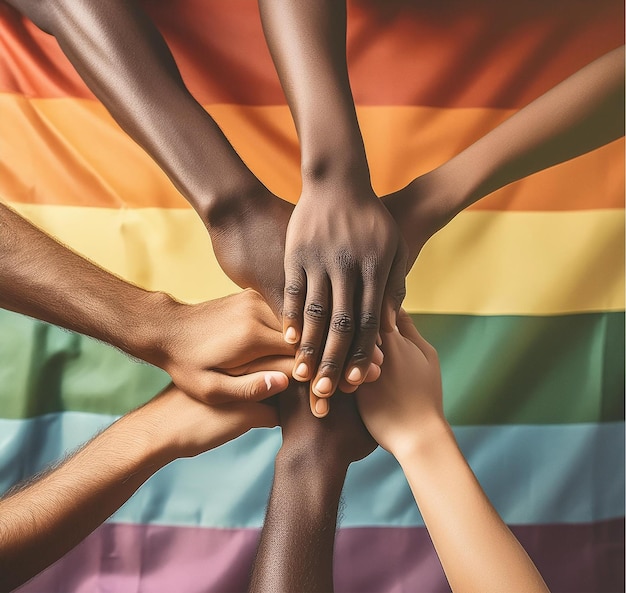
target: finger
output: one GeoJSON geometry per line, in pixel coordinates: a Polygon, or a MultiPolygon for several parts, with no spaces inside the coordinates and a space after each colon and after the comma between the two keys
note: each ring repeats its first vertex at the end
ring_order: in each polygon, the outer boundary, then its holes
{"type": "Polygon", "coordinates": [[[317,373],[312,383],[312,391],[319,397],[330,397],[334,392],[341,378],[347,356],[352,344],[354,333],[354,307],[355,279],[354,270],[345,266],[337,271],[341,274],[332,279],[332,293],[333,307],[328,329],[328,334],[317,373]]]}
{"type": "Polygon", "coordinates": [[[310,405],[311,411],[313,415],[319,418],[323,418],[329,413],[330,409],[330,401],[325,398],[318,398],[310,389],[310,405]]]}
{"type": "Polygon", "coordinates": [[[290,375],[292,371],[294,363],[294,356],[267,356],[255,360],[240,366],[224,369],[225,373],[232,376],[239,376],[253,373],[261,371],[278,371],[290,375]]]}
{"type": "MultiPolygon", "coordinates": [[[[369,367],[367,373],[365,377],[364,383],[370,383],[376,381],[380,376],[382,369],[376,364],[372,362],[369,367]]],[[[349,383],[344,379],[340,380],[339,389],[345,393],[354,393],[358,389],[359,385],[353,385],[349,383]]]]}
{"type": "Polygon", "coordinates": [[[307,277],[307,294],[304,309],[304,321],[299,348],[296,354],[293,373],[293,378],[299,381],[309,381],[314,374],[322,349],[323,341],[327,330],[328,318],[329,284],[328,277],[324,274],[307,277]]]}
{"type": "Polygon", "coordinates": [[[385,290],[382,311],[382,319],[381,323],[383,331],[392,331],[396,325],[397,314],[400,309],[406,295],[406,285],[405,281],[407,269],[407,252],[406,247],[403,242],[397,252],[390,270],[385,290]]]}
{"type": "Polygon", "coordinates": [[[356,333],[346,368],[344,377],[348,383],[357,386],[364,382],[371,361],[372,361],[377,348],[376,343],[379,332],[379,318],[382,299],[382,295],[376,281],[376,273],[364,273],[363,282],[363,292],[361,298],[361,309],[356,333]]]}
{"type": "Polygon", "coordinates": [[[293,262],[285,265],[285,283],[283,303],[283,314],[282,319],[284,340],[290,344],[297,344],[302,334],[303,319],[302,314],[307,290],[306,277],[305,271],[299,263],[293,262]]]}
{"type": "Polygon", "coordinates": [[[274,371],[263,371],[235,377],[219,373],[213,373],[211,393],[211,402],[244,401],[259,401],[272,396],[286,389],[289,382],[288,377],[285,373],[274,371]]]}

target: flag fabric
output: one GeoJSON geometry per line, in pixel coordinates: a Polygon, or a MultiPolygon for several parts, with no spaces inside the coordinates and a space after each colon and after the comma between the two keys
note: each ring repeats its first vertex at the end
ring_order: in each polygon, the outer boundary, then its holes
{"type": "MultiPolygon", "coordinates": [[[[463,212],[427,244],[409,277],[406,306],[423,335],[437,347],[441,361],[446,412],[465,455],[492,502],[534,560],[553,592],[607,593],[624,589],[624,139],[505,187],[463,212]]],[[[624,43],[624,6],[616,0],[543,2],[352,0],[348,8],[348,60],[352,86],[376,192],[385,195],[450,158],[535,98],[594,59],[624,43]]],[[[204,225],[154,162],[123,132],[83,83],[54,40],[6,5],[0,5],[0,198],[50,234],[107,269],[147,289],[167,291],[182,301],[196,302],[238,291],[218,267],[204,225]]],[[[176,461],[156,474],[121,509],[69,554],[19,590],[32,593],[245,591],[268,497],[281,431],[263,429],[193,459],[176,461]]],[[[131,359],[102,343],[11,312],[0,311],[0,492],[36,473],[154,394],[169,381],[164,372],[131,359]]],[[[299,150],[293,122],[263,38],[257,4],[252,0],[144,1],[144,7],[169,43],[188,88],[213,116],[252,171],[276,194],[295,203],[299,193],[299,150]]],[[[349,470],[335,553],[335,577],[337,591],[393,593],[450,591],[400,467],[381,449],[349,470]]]]}

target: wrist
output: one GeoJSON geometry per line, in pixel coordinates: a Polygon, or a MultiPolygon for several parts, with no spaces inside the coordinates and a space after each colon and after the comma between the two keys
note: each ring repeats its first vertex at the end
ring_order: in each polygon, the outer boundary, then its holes
{"type": "Polygon", "coordinates": [[[451,441],[456,442],[451,428],[445,418],[440,417],[436,417],[424,422],[421,422],[411,434],[393,444],[390,451],[402,467],[419,465],[425,460],[429,458],[445,443],[451,441]]]}
{"type": "Polygon", "coordinates": [[[99,444],[103,447],[110,445],[111,451],[110,460],[118,459],[120,464],[126,464],[128,474],[145,473],[151,475],[176,458],[174,447],[164,435],[167,434],[158,418],[152,413],[151,402],[129,413],[121,418],[99,437],[103,441],[99,444]]]}
{"type": "Polygon", "coordinates": [[[368,165],[364,153],[350,148],[325,152],[308,157],[303,156],[301,168],[302,184],[302,195],[305,196],[309,193],[314,193],[321,187],[327,187],[336,188],[344,194],[346,189],[353,193],[355,189],[360,193],[364,190],[373,193],[368,165]]]}
{"type": "Polygon", "coordinates": [[[124,349],[131,355],[155,366],[165,369],[169,359],[169,355],[167,347],[169,330],[175,323],[179,309],[188,306],[177,301],[167,293],[155,291],[145,293],[142,298],[135,299],[133,312],[129,315],[133,321],[126,326],[133,329],[129,333],[129,340],[128,347],[124,349]]]}

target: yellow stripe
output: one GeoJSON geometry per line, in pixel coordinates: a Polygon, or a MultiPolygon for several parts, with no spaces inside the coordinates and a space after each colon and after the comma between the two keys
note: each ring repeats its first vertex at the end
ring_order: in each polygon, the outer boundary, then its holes
{"type": "MultiPolygon", "coordinates": [[[[187,207],[186,203],[150,158],[120,130],[100,104],[93,101],[74,99],[29,99],[18,95],[0,94],[0,119],[3,127],[0,139],[0,195],[8,200],[21,202],[116,207],[187,207]]],[[[368,153],[375,189],[381,195],[399,188],[415,177],[441,164],[509,116],[513,111],[493,109],[452,109],[417,107],[363,107],[358,111],[368,153]]],[[[623,141],[618,141],[582,157],[540,173],[495,194],[487,200],[496,209],[511,207],[517,210],[529,210],[621,207],[624,192],[623,141]]],[[[259,107],[212,104],[209,109],[244,160],[272,191],[293,202],[298,198],[300,188],[298,143],[287,106],[259,107]]]]}
{"type": "MultiPolygon", "coordinates": [[[[427,244],[408,280],[407,309],[412,312],[452,313],[488,315],[543,315],[590,311],[611,311],[624,309],[624,210],[600,210],[596,211],[548,213],[525,213],[467,212],[461,214],[427,244]]],[[[14,207],[37,225],[94,261],[123,277],[148,289],[166,291],[185,301],[192,302],[219,297],[237,290],[221,271],[213,256],[208,234],[193,211],[180,209],[108,209],[79,207],[14,204],[14,207]]]]}

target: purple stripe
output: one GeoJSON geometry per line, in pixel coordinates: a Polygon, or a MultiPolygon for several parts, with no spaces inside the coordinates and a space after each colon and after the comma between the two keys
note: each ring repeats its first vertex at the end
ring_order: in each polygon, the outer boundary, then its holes
{"type": "MultiPolygon", "coordinates": [[[[245,591],[259,533],[256,529],[219,529],[120,524],[105,524],[60,561],[18,590],[22,593],[172,593],[219,593],[245,591]]],[[[375,528],[342,528],[337,539],[335,571],[337,592],[374,593],[402,593],[408,591],[430,593],[450,591],[425,528],[375,528]]],[[[571,525],[545,525],[513,527],[515,533],[538,566],[553,593],[608,593],[624,591],[624,519],[617,519],[593,524],[571,525]]]]}

